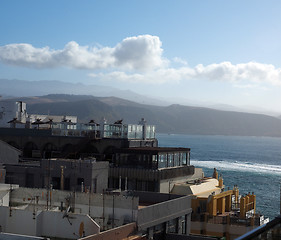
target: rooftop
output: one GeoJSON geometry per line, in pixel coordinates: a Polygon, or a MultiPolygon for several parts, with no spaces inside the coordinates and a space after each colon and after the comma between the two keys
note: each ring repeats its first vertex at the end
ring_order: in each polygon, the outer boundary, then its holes
{"type": "Polygon", "coordinates": [[[187,195],[191,194],[194,195],[198,197],[202,197],[206,198],[211,194],[214,192],[217,193],[221,192],[221,188],[217,185],[219,185],[219,181],[217,179],[213,178],[205,178],[201,181],[199,181],[191,183],[176,183],[173,188],[172,191],[172,193],[177,194],[182,194],[187,195]]]}

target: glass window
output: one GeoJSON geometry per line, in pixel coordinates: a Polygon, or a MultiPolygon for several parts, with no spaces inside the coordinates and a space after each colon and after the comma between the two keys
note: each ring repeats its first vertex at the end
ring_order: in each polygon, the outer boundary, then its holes
{"type": "Polygon", "coordinates": [[[166,157],[166,156],[162,154],[160,155],[159,156],[158,168],[165,168],[167,166],[166,157]]]}
{"type": "Polygon", "coordinates": [[[187,165],[187,153],[182,153],[182,165],[187,165]]]}
{"type": "Polygon", "coordinates": [[[174,166],[179,166],[179,153],[174,153],[174,166]]]}
{"type": "Polygon", "coordinates": [[[167,232],[170,233],[177,233],[177,223],[178,225],[177,219],[173,219],[169,221],[168,222],[168,227],[167,232]]]}
{"type": "Polygon", "coordinates": [[[168,157],[168,167],[173,167],[173,154],[170,154],[169,152],[168,157]]]}
{"type": "Polygon", "coordinates": [[[157,155],[152,155],[152,168],[156,169],[157,167],[158,169],[157,160],[157,155]]]}

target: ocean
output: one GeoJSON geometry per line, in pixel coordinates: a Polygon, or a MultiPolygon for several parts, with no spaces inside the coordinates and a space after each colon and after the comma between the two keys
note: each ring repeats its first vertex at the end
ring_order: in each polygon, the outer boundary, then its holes
{"type": "Polygon", "coordinates": [[[281,138],[263,137],[250,137],[228,136],[182,135],[180,134],[157,134],[159,146],[164,147],[186,147],[191,148],[191,164],[197,167],[203,168],[205,176],[211,176],[215,167],[223,177],[226,191],[228,188],[232,189],[234,185],[238,185],[241,196],[253,191],[257,199],[257,211],[272,219],[280,213],[280,197],[281,161],[281,138]]]}

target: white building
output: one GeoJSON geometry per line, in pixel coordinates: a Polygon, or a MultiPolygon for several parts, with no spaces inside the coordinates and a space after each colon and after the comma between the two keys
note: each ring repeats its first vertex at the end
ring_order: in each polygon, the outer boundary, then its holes
{"type": "Polygon", "coordinates": [[[12,124],[21,123],[25,124],[26,122],[27,116],[26,107],[26,103],[19,101],[15,102],[9,101],[0,101],[0,127],[10,127],[11,125],[12,124]]]}
{"type": "Polygon", "coordinates": [[[63,115],[59,116],[53,115],[31,114],[28,114],[26,108],[26,103],[19,101],[0,101],[0,127],[34,128],[38,127],[37,123],[40,123],[40,125],[47,125],[42,127],[48,127],[50,123],[66,123],[77,124],[77,116],[67,116],[63,115]]]}

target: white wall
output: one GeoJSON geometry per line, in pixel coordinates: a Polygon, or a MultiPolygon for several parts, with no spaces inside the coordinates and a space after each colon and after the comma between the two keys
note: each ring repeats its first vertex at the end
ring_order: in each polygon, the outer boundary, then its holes
{"type": "Polygon", "coordinates": [[[4,191],[0,191],[0,206],[9,206],[9,201],[10,197],[8,196],[10,196],[9,191],[5,190],[4,191]]]}
{"type": "MultiPolygon", "coordinates": [[[[104,194],[104,196],[101,194],[95,194],[75,192],[75,213],[82,214],[88,214],[96,221],[101,224],[103,224],[102,218],[104,215],[106,226],[108,221],[114,214],[115,222],[115,226],[123,225],[124,220],[128,221],[132,221],[136,220],[138,209],[139,199],[138,197],[124,196],[120,195],[120,196],[104,194]]],[[[38,196],[38,207],[46,207],[47,200],[46,197],[47,191],[45,189],[20,188],[12,192],[11,201],[20,204],[26,204],[30,203],[27,198],[38,196]]],[[[73,192],[62,191],[58,190],[52,190],[52,198],[51,207],[60,207],[62,201],[64,205],[64,208],[66,203],[65,199],[71,195],[73,197],[73,192]]],[[[50,201],[49,204],[50,207],[50,201]]]]}
{"type": "Polygon", "coordinates": [[[92,186],[90,187],[93,189],[95,188],[93,185],[94,185],[94,181],[93,180],[96,179],[96,193],[102,193],[104,189],[106,189],[108,185],[108,178],[109,166],[109,162],[101,161],[103,162],[92,162],[92,186]]]}
{"type": "Polygon", "coordinates": [[[0,207],[0,223],[3,232],[19,234],[26,235],[35,235],[36,233],[36,219],[33,219],[33,212],[21,210],[19,209],[11,209],[8,207],[1,206],[3,207],[0,207]]]}
{"type": "Polygon", "coordinates": [[[91,219],[88,215],[76,214],[69,214],[69,218],[65,217],[63,219],[64,212],[44,211],[32,211],[12,208],[6,207],[0,207],[0,225],[3,232],[26,235],[39,236],[56,237],[63,238],[76,239],[80,237],[79,230],[82,222],[84,226],[84,232],[85,236],[99,233],[100,229],[97,223],[91,219]]]}
{"type": "Polygon", "coordinates": [[[38,216],[37,227],[38,225],[36,235],[39,236],[55,237],[62,238],[76,239],[84,235],[80,235],[79,231],[80,229],[80,225],[83,225],[84,232],[85,236],[96,234],[100,232],[99,226],[87,215],[71,214],[69,212],[68,217],[64,217],[64,212],[58,212],[44,211],[38,216]]]}
{"type": "Polygon", "coordinates": [[[26,104],[24,103],[16,102],[4,101],[0,101],[0,127],[9,127],[10,125],[11,124],[7,123],[9,121],[13,119],[13,118],[17,118],[17,120],[22,121],[24,124],[26,120],[26,114],[27,116],[26,109],[26,104]],[[22,109],[20,109],[20,106],[22,106],[22,109]]]}
{"type": "Polygon", "coordinates": [[[0,141],[0,163],[11,164],[17,164],[19,161],[19,156],[21,153],[21,151],[17,149],[12,146],[1,140],[0,141]]]}

